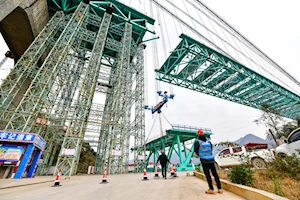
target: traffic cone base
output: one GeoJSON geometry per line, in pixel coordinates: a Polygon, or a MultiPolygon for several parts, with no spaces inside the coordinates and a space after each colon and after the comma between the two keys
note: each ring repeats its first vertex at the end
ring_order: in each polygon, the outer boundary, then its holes
{"type": "Polygon", "coordinates": [[[60,169],[55,179],[54,184],[52,187],[62,186],[61,184],[60,186],[60,181],[61,171],[60,169]]]}
{"type": "Polygon", "coordinates": [[[158,174],[158,167],[156,165],[155,172],[155,176],[153,177],[157,178],[160,178],[158,174]]]}
{"type": "Polygon", "coordinates": [[[102,182],[99,183],[102,184],[108,183],[107,178],[107,170],[105,167],[104,172],[102,182]]]}
{"type": "Polygon", "coordinates": [[[106,181],[108,180],[101,180],[103,181],[99,183],[102,184],[103,184],[110,183],[106,181]]]}
{"type": "Polygon", "coordinates": [[[62,184],[61,186],[59,182],[55,182],[53,186],[50,187],[53,187],[62,186],[62,184]]]}
{"type": "Polygon", "coordinates": [[[144,169],[144,174],[143,181],[148,181],[150,179],[147,178],[146,169],[145,167],[144,169]]]}
{"type": "Polygon", "coordinates": [[[174,178],[177,177],[178,177],[176,173],[176,169],[173,164],[171,164],[170,169],[171,175],[170,176],[174,178]]]}

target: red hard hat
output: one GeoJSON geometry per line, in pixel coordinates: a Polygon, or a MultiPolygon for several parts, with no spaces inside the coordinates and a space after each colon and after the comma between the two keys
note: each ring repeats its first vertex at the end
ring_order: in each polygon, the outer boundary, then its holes
{"type": "Polygon", "coordinates": [[[205,133],[201,130],[197,130],[197,135],[203,135],[205,133]]]}

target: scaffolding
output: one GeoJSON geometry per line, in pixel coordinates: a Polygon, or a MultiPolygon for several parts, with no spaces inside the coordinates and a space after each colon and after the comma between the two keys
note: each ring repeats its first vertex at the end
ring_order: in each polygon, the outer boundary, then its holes
{"type": "MultiPolygon", "coordinates": [[[[96,142],[97,152],[95,168],[97,173],[102,173],[103,168],[107,167],[109,173],[122,173],[127,171],[129,158],[129,150],[130,136],[134,136],[135,144],[143,144],[145,137],[144,127],[145,123],[143,106],[144,102],[144,62],[143,57],[145,46],[142,40],[147,31],[154,33],[147,29],[146,24],[154,24],[154,20],[116,1],[99,1],[87,3],[81,2],[72,8],[71,12],[57,12],[29,47],[3,82],[0,88],[1,113],[0,118],[4,130],[38,133],[48,141],[38,170],[41,175],[48,175],[49,168],[56,162],[56,172],[61,169],[63,175],[69,176],[76,174],[82,147],[87,132],[90,138],[99,137],[96,142]],[[20,94],[22,86],[27,79],[30,83],[24,94],[20,94]],[[99,104],[99,93],[105,99],[105,103],[99,104]],[[11,106],[17,97],[19,101],[17,105],[11,106]]],[[[144,154],[143,149],[139,149],[135,156],[144,154]]]]}

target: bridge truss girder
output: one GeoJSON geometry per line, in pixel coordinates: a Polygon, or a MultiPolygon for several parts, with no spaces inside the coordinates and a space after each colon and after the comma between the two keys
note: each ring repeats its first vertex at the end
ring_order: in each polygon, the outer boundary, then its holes
{"type": "MultiPolygon", "coordinates": [[[[180,165],[176,167],[177,170],[182,171],[192,170],[191,160],[193,156],[194,150],[194,144],[197,139],[197,130],[203,130],[205,136],[209,138],[212,133],[211,129],[196,127],[181,125],[172,125],[171,129],[167,130],[161,137],[153,139],[146,143],[145,147],[146,153],[147,151],[146,163],[148,163],[153,155],[153,162],[156,163],[157,159],[160,154],[160,150],[164,150],[169,160],[171,161],[173,154],[177,155],[179,159],[179,163],[172,163],[180,165]]],[[[136,146],[131,150],[136,150],[140,147],[136,146]]]]}
{"type": "Polygon", "coordinates": [[[300,114],[300,96],[283,87],[224,55],[189,37],[183,34],[179,37],[183,39],[165,62],[160,69],[156,70],[158,76],[158,80],[200,92],[214,96],[244,105],[259,109],[265,104],[271,105],[272,108],[279,111],[282,116],[293,119],[299,118],[300,114]],[[280,97],[280,102],[277,101],[280,97]]]}

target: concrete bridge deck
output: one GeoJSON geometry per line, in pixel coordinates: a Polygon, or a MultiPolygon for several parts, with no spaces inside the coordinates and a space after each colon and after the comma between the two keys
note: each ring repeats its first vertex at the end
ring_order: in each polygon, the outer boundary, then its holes
{"type": "Polygon", "coordinates": [[[0,185],[0,192],[1,200],[17,200],[21,199],[40,200],[53,200],[58,199],[71,200],[94,200],[98,199],[103,200],[145,200],[149,199],[162,200],[196,200],[203,199],[208,200],[219,199],[226,200],[245,199],[225,190],[223,194],[208,195],[204,193],[208,187],[206,182],[193,176],[187,177],[185,172],[178,173],[178,178],[161,179],[154,179],[154,173],[147,173],[149,181],[142,181],[143,176],[141,173],[135,174],[112,175],[108,176],[108,184],[99,184],[102,180],[102,175],[92,175],[72,176],[71,179],[61,180],[61,187],[51,187],[54,179],[53,177],[37,177],[32,179],[10,180],[1,180],[0,185]],[[3,188],[16,185],[22,185],[22,182],[28,184],[36,182],[44,182],[44,183],[4,189],[3,188]]]}

